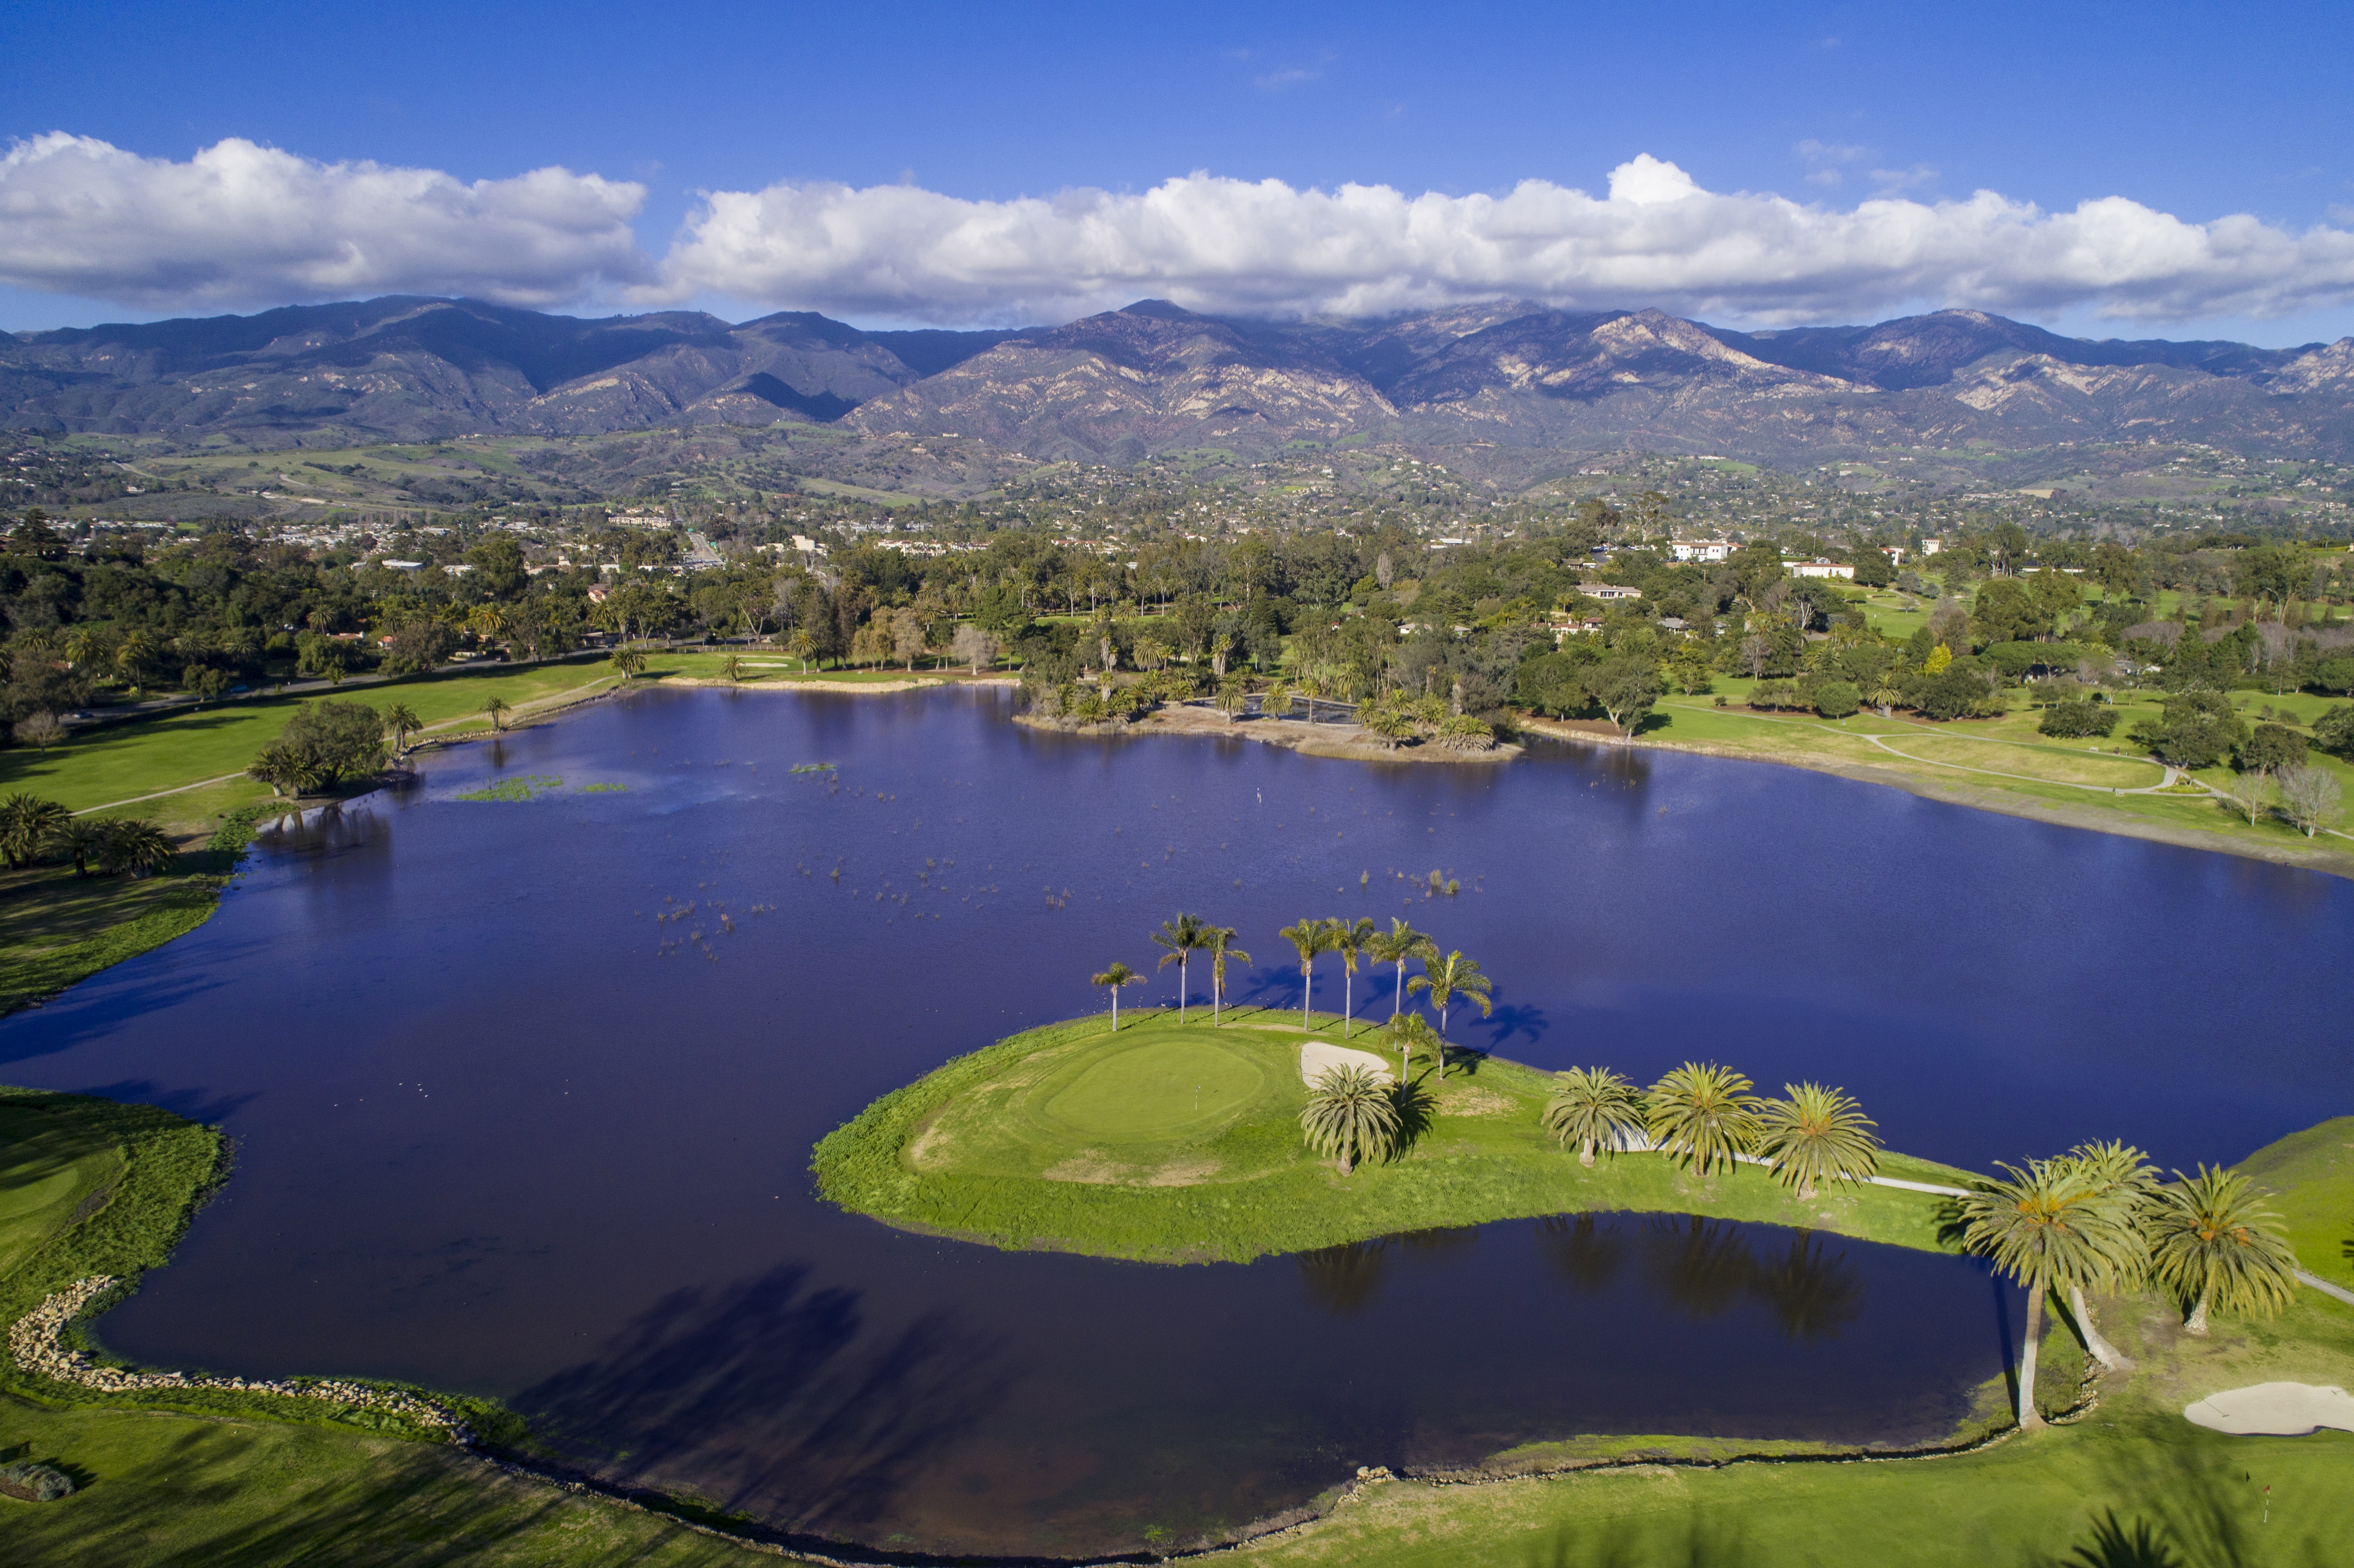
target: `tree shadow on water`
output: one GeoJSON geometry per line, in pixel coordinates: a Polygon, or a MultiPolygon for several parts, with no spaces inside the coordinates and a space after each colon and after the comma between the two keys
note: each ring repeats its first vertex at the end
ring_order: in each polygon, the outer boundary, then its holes
{"type": "Polygon", "coordinates": [[[1537,1247],[1564,1282],[1583,1292],[1610,1288],[1631,1255],[1652,1290],[1692,1319],[1712,1319],[1745,1304],[1762,1305],[1774,1315],[1787,1337],[1808,1340],[1833,1337],[1861,1315],[1864,1292],[1863,1274],[1841,1248],[1808,1231],[1790,1232],[1785,1247],[1759,1256],[1754,1233],[1734,1223],[1678,1214],[1637,1220],[1623,1216],[1563,1213],[1536,1222],[1537,1247]]]}
{"type": "Polygon", "coordinates": [[[1581,1291],[1597,1291],[1609,1286],[1625,1262],[1628,1245],[1617,1224],[1598,1223],[1592,1213],[1551,1215],[1537,1221],[1536,1233],[1540,1252],[1564,1279],[1581,1291]]]}
{"type": "Polygon", "coordinates": [[[555,1374],[513,1401],[553,1446],[604,1479],[691,1490],[726,1510],[753,1512],[798,1531],[854,1538],[891,1515],[900,1494],[934,1457],[963,1437],[1013,1382],[1002,1345],[938,1309],[893,1332],[877,1334],[865,1327],[857,1291],[811,1287],[807,1268],[791,1265],[721,1287],[676,1290],[626,1327],[599,1357],[555,1374]]]}
{"type": "Polygon", "coordinates": [[[1390,1245],[1389,1238],[1376,1238],[1303,1252],[1295,1258],[1306,1296],[1332,1318],[1350,1318],[1363,1311],[1377,1293],[1384,1277],[1390,1245]]]}

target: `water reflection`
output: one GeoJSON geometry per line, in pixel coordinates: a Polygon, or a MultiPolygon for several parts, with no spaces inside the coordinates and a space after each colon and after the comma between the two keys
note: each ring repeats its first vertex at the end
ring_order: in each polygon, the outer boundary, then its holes
{"type": "Polygon", "coordinates": [[[1651,1296],[1697,1322],[1716,1319],[1745,1305],[1766,1307],[1787,1339],[1808,1340],[1833,1337],[1861,1316],[1865,1294],[1861,1271],[1850,1261],[1843,1243],[1806,1231],[1783,1231],[1685,1215],[1580,1214],[1548,1216],[1535,1226],[1540,1251],[1558,1277],[1581,1292],[1596,1293],[1614,1287],[1631,1255],[1651,1296]]]}

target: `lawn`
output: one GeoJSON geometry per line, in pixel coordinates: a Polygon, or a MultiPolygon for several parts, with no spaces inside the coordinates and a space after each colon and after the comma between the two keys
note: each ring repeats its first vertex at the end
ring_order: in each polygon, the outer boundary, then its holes
{"type": "MultiPolygon", "coordinates": [[[[1400,1232],[1571,1212],[1633,1211],[1700,1213],[1822,1230],[1924,1248],[1939,1248],[1937,1198],[1874,1185],[1831,1190],[1805,1203],[1755,1165],[1702,1179],[1653,1154],[1606,1156],[1590,1171],[1540,1130],[1536,1116],[1554,1080],[1512,1062],[1459,1052],[1443,1083],[1416,1064],[1427,1122],[1403,1159],[1362,1166],[1347,1179],[1305,1149],[1296,1119],[1306,1100],[1297,1054],[1307,1038],[1338,1040],[1338,1019],[1318,1014],[1312,1037],[1289,1014],[1229,1008],[1223,1027],[1160,1012],[1128,1013],[1117,1036],[1100,1016],[1035,1029],[956,1060],[875,1104],[820,1143],[812,1160],[822,1191],[834,1202],[888,1223],[1012,1247],[1039,1247],[1169,1262],[1230,1259],[1313,1249],[1400,1232]]],[[[1948,1185],[1962,1173],[1892,1154],[1883,1173],[1948,1185]]],[[[1379,1037],[1359,1029],[1355,1042],[1378,1049],[1379,1037]]]]}
{"type": "Polygon", "coordinates": [[[69,866],[38,866],[0,873],[0,1015],[56,992],[107,967],[166,942],[205,922],[215,908],[216,881],[204,873],[132,879],[126,876],[76,877],[69,866]]]}

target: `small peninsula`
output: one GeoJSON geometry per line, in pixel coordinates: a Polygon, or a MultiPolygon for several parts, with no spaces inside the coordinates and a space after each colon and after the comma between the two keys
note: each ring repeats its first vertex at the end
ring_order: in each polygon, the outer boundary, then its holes
{"type": "MultiPolygon", "coordinates": [[[[1764,1169],[1745,1164],[1704,1178],[1648,1151],[1603,1156],[1590,1170],[1540,1127],[1539,1111],[1556,1084],[1549,1072],[1452,1047],[1443,1080],[1415,1064],[1425,1113],[1402,1155],[1342,1175],[1302,1144],[1299,1117],[1310,1096],[1299,1068],[1303,1044],[1342,1044],[1338,1015],[1311,1015],[1229,1006],[1214,1025],[1207,1012],[1127,1012],[1116,1033],[1101,1014],[1038,1027],[958,1058],[875,1103],[817,1144],[811,1164],[822,1195],[840,1206],[902,1228],[998,1245],[1168,1263],[1229,1261],[1340,1245],[1385,1234],[1570,1212],[1670,1212],[1798,1227],[1940,1251],[1938,1197],[1889,1186],[1834,1183],[1804,1202],[1764,1169]]],[[[1927,1185],[1959,1185],[1970,1173],[1883,1151],[1882,1174],[1927,1185]]],[[[1379,1052],[1383,1035],[1358,1022],[1347,1044],[1379,1052]]]]}

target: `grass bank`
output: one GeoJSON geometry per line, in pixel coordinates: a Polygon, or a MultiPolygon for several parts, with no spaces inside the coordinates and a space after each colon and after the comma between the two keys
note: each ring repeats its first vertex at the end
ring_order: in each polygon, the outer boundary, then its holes
{"type": "MultiPolygon", "coordinates": [[[[1418,1073],[1428,1119],[1404,1157],[1342,1176],[1305,1149],[1296,1118],[1307,1097],[1298,1069],[1299,1045],[1310,1038],[1338,1042],[1338,1019],[1321,1014],[1310,1034],[1294,1014],[1231,1008],[1215,1029],[1198,1010],[1182,1025],[1169,1012],[1128,1012],[1116,1036],[1100,1015],[1032,1030],[962,1057],[880,1099],[817,1145],[811,1167],[830,1201],[889,1224],[988,1243],[1165,1262],[1230,1260],[1321,1248],[1390,1234],[1574,1212],[1626,1211],[1692,1213],[1828,1231],[1875,1241],[1937,1250],[1938,1199],[1878,1186],[1840,1186],[1805,1202],[1754,1165],[1702,1179],[1654,1154],[1607,1155],[1588,1171],[1537,1126],[1552,1075],[1500,1058],[1459,1054],[1443,1082],[1418,1073]]],[[[1893,1154],[1882,1167],[1888,1175],[1950,1185],[1962,1172],[1893,1154]]]]}
{"type": "MultiPolygon", "coordinates": [[[[207,1390],[102,1395],[25,1375],[11,1363],[0,1370],[0,1458],[48,1462],[75,1478],[77,1492],[48,1505],[0,1502],[0,1536],[10,1564],[236,1564],[288,1563],[545,1564],[626,1561],[684,1565],[748,1560],[751,1552],[650,1515],[512,1476],[368,1412],[340,1418],[322,1403],[207,1390]]],[[[0,1087],[0,1324],[10,1324],[58,1287],[99,1273],[135,1279],[166,1261],[195,1209],[225,1175],[222,1134],[157,1109],[83,1097],[0,1087]]]]}
{"type": "MultiPolygon", "coordinates": [[[[2191,1425],[2181,1408],[2221,1390],[2275,1380],[2346,1386],[2354,1379],[2354,1309],[2308,1289],[2276,1320],[2221,1319],[2204,1341],[2181,1333],[2179,1303],[2140,1293],[2097,1304],[2103,1328],[2138,1364],[2101,1380],[2097,1404],[2084,1419],[1955,1457],[1864,1463],[1784,1452],[1785,1446],[1666,1438],[1591,1438],[1499,1458],[1591,1467],[1464,1486],[1411,1479],[1374,1481],[1317,1520],[1245,1547],[1231,1555],[1272,1565],[1349,1563],[1353,1568],[1525,1568],[1531,1564],[1726,1563],[1751,1568],[1816,1568],[1824,1563],[1901,1563],[1928,1568],[1979,1568],[1983,1563],[2149,1565],[2229,1563],[2246,1568],[2300,1568],[2346,1560],[2344,1509],[2354,1435],[2326,1429],[2304,1437],[2232,1437],[2191,1425]]],[[[2354,1215],[2338,1197],[2354,1118],[2343,1118],[2262,1150],[2241,1166],[2275,1186],[2290,1223],[2344,1243],[2354,1215]]]]}

